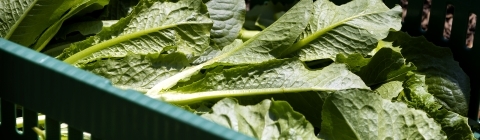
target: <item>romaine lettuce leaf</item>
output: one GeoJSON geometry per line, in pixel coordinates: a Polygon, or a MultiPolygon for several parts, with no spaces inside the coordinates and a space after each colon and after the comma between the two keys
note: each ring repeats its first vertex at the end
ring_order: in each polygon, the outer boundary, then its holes
{"type": "Polygon", "coordinates": [[[208,114],[200,115],[209,120],[258,139],[266,140],[275,139],[299,139],[312,140],[316,139],[312,125],[307,121],[303,115],[293,110],[291,106],[286,101],[279,101],[265,100],[255,105],[247,106],[239,105],[234,99],[226,98],[216,103],[212,108],[213,112],[208,114]]]}
{"type": "Polygon", "coordinates": [[[363,139],[367,140],[374,139],[434,139],[436,140],[447,139],[446,135],[443,133],[441,125],[431,118],[423,111],[407,107],[407,104],[400,102],[393,102],[390,100],[385,100],[376,93],[368,90],[356,89],[350,89],[346,90],[341,90],[330,94],[325,101],[322,112],[322,119],[321,138],[340,140],[349,139],[363,139]]]}
{"type": "Polygon", "coordinates": [[[145,92],[151,88],[159,81],[161,81],[179,72],[190,65],[187,58],[184,54],[176,52],[177,53],[165,54],[151,54],[147,55],[129,54],[123,58],[114,58],[102,60],[98,60],[94,62],[85,65],[85,66],[81,68],[86,70],[109,79],[114,86],[124,89],[132,89],[145,92]]]}
{"type": "Polygon", "coordinates": [[[339,54],[337,54],[335,61],[337,63],[343,63],[347,65],[352,72],[356,73],[361,71],[361,67],[362,68],[368,64],[371,60],[371,58],[364,58],[364,56],[362,54],[356,53],[348,55],[341,53],[339,54]]]}
{"type": "Polygon", "coordinates": [[[148,1],[140,1],[140,2],[128,16],[120,20],[115,24],[108,28],[106,28],[96,35],[88,39],[74,44],[65,50],[63,55],[59,58],[70,64],[82,65],[101,58],[124,57],[130,53],[145,55],[148,54],[162,53],[166,47],[173,47],[179,52],[183,53],[193,59],[193,57],[200,54],[209,47],[209,42],[210,30],[212,23],[208,16],[208,12],[205,5],[201,1],[191,0],[181,0],[177,2],[163,2],[158,0],[148,1]]]}
{"type": "Polygon", "coordinates": [[[441,125],[442,129],[446,134],[449,139],[459,139],[466,140],[468,139],[473,140],[475,139],[468,123],[468,118],[467,118],[456,113],[443,108],[441,104],[437,102],[435,98],[432,94],[428,93],[429,86],[425,84],[426,79],[425,75],[416,74],[410,71],[407,75],[408,79],[404,83],[403,85],[405,89],[403,93],[399,95],[398,99],[408,104],[408,106],[425,111],[432,118],[441,125]]]}
{"type": "Polygon", "coordinates": [[[181,80],[189,77],[196,73],[201,69],[207,66],[220,64],[231,65],[237,65],[254,64],[276,59],[275,50],[280,50],[285,48],[294,43],[296,37],[302,32],[311,16],[310,12],[312,5],[312,1],[308,0],[303,0],[299,2],[273,24],[249,40],[236,46],[232,46],[227,49],[222,50],[223,52],[219,55],[205,62],[185,70],[163,81],[158,83],[150,90],[146,94],[152,97],[156,97],[162,91],[167,90],[172,87],[181,80]]]}
{"type": "Polygon", "coordinates": [[[4,38],[22,45],[29,47],[36,42],[40,35],[42,35],[44,31],[56,22],[58,22],[63,17],[65,12],[72,10],[71,8],[82,4],[86,2],[97,1],[95,0],[2,0],[0,3],[0,37],[4,38]]]}
{"type": "Polygon", "coordinates": [[[38,41],[34,44],[33,49],[40,51],[44,49],[44,48],[60,29],[63,23],[63,22],[82,11],[83,10],[89,11],[90,10],[97,10],[108,4],[109,0],[82,0],[81,2],[76,4],[66,13],[57,21],[53,24],[48,27],[37,40],[38,41]]]}
{"type": "Polygon", "coordinates": [[[95,20],[91,21],[85,21],[77,22],[65,25],[62,25],[62,26],[55,35],[54,38],[59,39],[63,39],[63,40],[67,38],[67,35],[77,32],[83,36],[87,36],[94,35],[100,32],[103,28],[108,27],[118,22],[118,20],[95,20]]]}
{"type": "Polygon", "coordinates": [[[376,92],[384,99],[385,99],[391,100],[396,97],[402,92],[404,88],[402,87],[403,83],[404,82],[398,81],[391,81],[389,82],[388,82],[375,89],[375,93],[376,92]]]}
{"type": "Polygon", "coordinates": [[[409,71],[417,69],[413,64],[404,62],[406,61],[399,52],[397,52],[390,48],[382,48],[372,57],[369,63],[358,72],[356,74],[360,76],[365,83],[370,86],[388,82],[399,77],[406,76],[404,75],[409,71]]]}
{"type": "Polygon", "coordinates": [[[340,57],[335,61],[338,63],[345,63],[350,66],[350,67],[354,73],[361,77],[364,82],[369,86],[377,85],[388,82],[397,78],[404,76],[409,71],[417,69],[410,63],[406,63],[401,53],[396,51],[391,48],[387,48],[382,48],[371,58],[364,58],[359,54],[352,54],[352,56],[348,56],[346,57],[342,55],[337,55],[340,57]]]}
{"type": "Polygon", "coordinates": [[[180,104],[192,103],[204,100],[222,97],[248,96],[252,96],[268,94],[274,94],[289,93],[302,95],[296,92],[317,91],[332,91],[344,89],[355,88],[370,89],[359,77],[349,71],[344,64],[333,64],[326,67],[321,70],[308,70],[303,63],[297,59],[285,59],[273,60],[262,63],[235,67],[218,72],[207,73],[205,77],[188,85],[167,91],[152,97],[168,102],[180,104]]]}
{"type": "Polygon", "coordinates": [[[213,21],[213,26],[211,30],[211,36],[212,40],[218,47],[222,48],[233,42],[239,34],[245,21],[246,6],[244,0],[212,0],[206,3],[210,16],[213,21]]]}
{"type": "Polygon", "coordinates": [[[381,0],[354,0],[348,3],[338,6],[328,0],[317,0],[314,4],[313,15],[307,27],[296,43],[288,49],[281,52],[281,56],[287,56],[291,55],[298,56],[304,61],[323,59],[334,59],[337,54],[343,53],[348,54],[359,53],[365,56],[373,50],[377,46],[377,41],[386,37],[390,29],[400,30],[401,26],[401,9],[399,5],[390,10],[381,0]]]}
{"type": "Polygon", "coordinates": [[[323,104],[329,93],[334,91],[308,91],[306,92],[287,93],[277,94],[273,94],[259,95],[251,96],[235,97],[240,104],[244,104],[253,105],[258,103],[266,99],[270,99],[278,101],[286,101],[292,106],[294,110],[304,115],[307,119],[313,126],[317,128],[321,128],[321,121],[322,123],[321,113],[323,104]]]}
{"type": "Polygon", "coordinates": [[[425,83],[428,87],[428,93],[432,94],[443,107],[449,110],[457,113],[466,117],[468,110],[470,91],[470,85],[469,78],[459,65],[453,58],[452,52],[449,48],[436,46],[432,43],[427,41],[424,37],[412,37],[403,32],[391,32],[385,41],[393,42],[393,46],[399,46],[401,49],[401,53],[405,58],[407,63],[412,63],[418,68],[413,72],[427,76],[425,77],[425,83]]]}

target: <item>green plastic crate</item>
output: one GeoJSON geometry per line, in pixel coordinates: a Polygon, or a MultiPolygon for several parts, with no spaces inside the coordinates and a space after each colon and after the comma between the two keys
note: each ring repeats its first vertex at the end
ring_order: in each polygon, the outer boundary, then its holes
{"type": "MultiPolygon", "coordinates": [[[[164,102],[152,99],[140,93],[129,90],[123,90],[113,87],[108,80],[67,64],[48,56],[0,38],[0,70],[1,68],[0,78],[3,82],[0,86],[1,109],[0,114],[0,134],[1,138],[22,139],[39,139],[31,128],[38,125],[37,112],[46,114],[46,130],[48,139],[60,139],[60,122],[68,123],[69,127],[69,139],[82,139],[83,132],[88,132],[92,134],[92,139],[212,139],[235,139],[242,140],[254,139],[209,121],[184,110],[164,102]],[[23,106],[24,128],[23,134],[19,134],[16,128],[16,104],[23,106]]],[[[472,50],[465,47],[465,42],[469,13],[475,13],[480,16],[480,8],[474,8],[480,4],[480,0],[433,0],[429,22],[428,31],[423,31],[420,26],[423,4],[423,0],[409,0],[407,15],[403,24],[402,30],[413,36],[424,36],[436,45],[450,47],[454,53],[455,58],[466,73],[470,76],[472,90],[468,117],[478,122],[477,113],[478,115],[480,84],[479,86],[480,76],[473,73],[480,70],[480,63],[474,63],[475,60],[480,60],[480,35],[476,34],[472,50]],[[447,4],[451,4],[455,7],[453,26],[450,40],[446,41],[443,37],[443,32],[445,17],[445,9],[447,4]]],[[[390,7],[399,4],[400,0],[385,0],[385,4],[390,7]]],[[[344,3],[350,0],[331,0],[338,3],[344,3]]],[[[475,137],[480,137],[476,132],[475,137]]]]}

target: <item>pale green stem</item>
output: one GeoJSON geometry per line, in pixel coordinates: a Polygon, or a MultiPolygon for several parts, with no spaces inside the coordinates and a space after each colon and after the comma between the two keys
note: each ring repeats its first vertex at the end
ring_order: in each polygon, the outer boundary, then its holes
{"type": "Polygon", "coordinates": [[[194,74],[204,67],[205,66],[209,65],[214,63],[216,61],[208,61],[206,62],[201,64],[190,68],[185,70],[180,73],[176,74],[173,76],[158,83],[153,87],[149,90],[147,91],[146,95],[151,97],[155,96],[160,93],[159,92],[170,88],[176,85],[181,79],[192,76],[194,74]]]}
{"type": "Polygon", "coordinates": [[[241,29],[240,33],[238,38],[243,39],[241,40],[246,41],[248,40],[256,35],[262,31],[249,30],[245,29],[241,29]]]}
{"type": "Polygon", "coordinates": [[[155,96],[150,96],[150,97],[161,100],[167,102],[177,104],[190,104],[206,100],[227,97],[234,97],[245,96],[262,95],[273,94],[294,93],[308,91],[330,91],[335,89],[312,88],[267,88],[265,89],[250,89],[232,90],[210,91],[191,93],[169,92],[158,94],[155,96]]]}
{"type": "Polygon", "coordinates": [[[174,25],[160,26],[162,27],[151,28],[146,30],[140,31],[134,33],[121,36],[100,43],[83,50],[71,56],[64,60],[65,63],[73,64],[79,60],[80,60],[92,54],[101,50],[117,44],[135,38],[151,33],[170,28],[176,27],[178,25],[172,24],[174,25]]]}
{"type": "Polygon", "coordinates": [[[35,133],[38,133],[36,134],[40,136],[38,137],[42,140],[46,140],[46,137],[44,131],[43,131],[37,127],[34,127],[32,128],[35,133]]]}

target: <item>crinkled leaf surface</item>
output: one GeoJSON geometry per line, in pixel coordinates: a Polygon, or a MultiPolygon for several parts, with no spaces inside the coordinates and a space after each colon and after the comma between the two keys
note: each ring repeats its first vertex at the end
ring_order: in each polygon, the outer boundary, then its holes
{"type": "Polygon", "coordinates": [[[269,94],[274,94],[298,92],[313,91],[330,91],[353,88],[358,88],[369,89],[358,76],[352,73],[342,64],[333,64],[326,67],[321,70],[310,70],[305,67],[304,63],[296,59],[286,59],[284,60],[273,60],[258,64],[254,64],[226,69],[221,72],[207,73],[204,78],[191,84],[161,93],[158,98],[165,101],[173,103],[189,103],[202,100],[230,96],[251,96],[269,94]]]}
{"type": "Polygon", "coordinates": [[[291,46],[299,35],[300,35],[307,25],[309,20],[310,20],[312,7],[312,1],[308,0],[301,0],[278,20],[267,28],[241,45],[234,48],[231,51],[223,53],[226,55],[222,59],[218,61],[219,63],[238,64],[258,63],[270,60],[279,57],[278,51],[283,50],[291,46]]]}
{"type": "Polygon", "coordinates": [[[241,105],[246,104],[253,105],[266,99],[286,101],[292,106],[294,110],[304,115],[311,124],[315,127],[320,128],[321,126],[321,115],[322,107],[324,102],[323,102],[331,91],[310,91],[306,92],[289,93],[277,94],[260,95],[240,97],[235,97],[241,105]]]}
{"type": "Polygon", "coordinates": [[[475,139],[468,123],[468,118],[467,118],[456,113],[445,109],[438,103],[433,95],[427,92],[429,87],[425,83],[425,75],[416,74],[410,71],[407,75],[408,79],[404,83],[405,90],[404,94],[399,96],[399,100],[406,102],[409,106],[418,109],[423,110],[429,114],[432,118],[442,126],[442,130],[447,134],[448,139],[460,139],[465,140],[469,139],[471,140],[475,139]]]}
{"type": "Polygon", "coordinates": [[[245,20],[246,6],[244,0],[211,0],[206,3],[210,16],[213,21],[213,26],[211,30],[211,37],[213,42],[221,48],[233,42],[238,36],[243,24],[245,20]]]}
{"type": "Polygon", "coordinates": [[[310,19],[309,24],[303,33],[299,38],[298,42],[288,50],[284,51],[282,55],[291,55],[290,52],[294,55],[299,55],[301,59],[305,61],[329,58],[334,59],[337,54],[342,53],[348,54],[359,53],[365,56],[375,48],[378,40],[386,37],[390,29],[399,30],[401,27],[401,9],[399,5],[390,10],[381,0],[354,0],[348,3],[338,6],[328,0],[317,0],[314,4],[313,17],[310,19]]]}
{"type": "Polygon", "coordinates": [[[274,59],[276,59],[274,53],[276,48],[280,50],[290,46],[294,42],[296,37],[302,32],[311,16],[310,10],[312,9],[312,0],[301,0],[279,19],[273,24],[247,41],[240,45],[223,52],[223,53],[205,62],[195,66],[165,80],[157,84],[150,90],[146,94],[152,97],[155,96],[160,92],[168,89],[172,87],[181,80],[191,76],[205,66],[221,64],[231,65],[252,64],[259,63],[274,59]]]}
{"type": "Polygon", "coordinates": [[[330,94],[325,101],[322,112],[322,121],[321,136],[327,139],[337,140],[352,139],[363,139],[367,140],[374,139],[432,139],[439,140],[447,138],[443,132],[441,126],[431,118],[429,118],[425,112],[411,108],[408,108],[406,104],[399,102],[393,102],[384,99],[372,91],[359,89],[350,89],[348,90],[342,90],[330,94]]]}
{"type": "Polygon", "coordinates": [[[109,28],[106,28],[96,35],[84,41],[76,43],[64,51],[64,56],[59,58],[68,63],[79,64],[87,63],[97,59],[115,57],[125,57],[128,53],[141,54],[143,55],[148,54],[161,53],[165,47],[176,47],[176,50],[189,56],[200,55],[209,45],[210,30],[212,23],[208,16],[208,12],[205,5],[201,1],[193,0],[181,0],[177,2],[163,2],[159,0],[145,1],[140,2],[134,9],[131,14],[125,18],[123,18],[109,28]]]}
{"type": "Polygon", "coordinates": [[[242,40],[240,39],[235,39],[232,43],[224,47],[222,50],[216,49],[213,47],[208,48],[204,53],[193,62],[193,64],[197,64],[196,65],[204,63],[220,55],[230,51],[235,48],[243,44],[242,40]]]}
{"type": "Polygon", "coordinates": [[[130,54],[123,58],[118,59],[114,58],[103,60],[99,60],[88,64],[81,68],[86,70],[109,79],[114,86],[126,89],[133,89],[145,92],[149,89],[155,84],[159,81],[163,80],[179,72],[189,65],[187,58],[184,54],[178,53],[173,53],[169,54],[162,54],[140,55],[130,54]]]}
{"type": "Polygon", "coordinates": [[[291,106],[286,101],[277,101],[265,100],[255,105],[245,106],[239,105],[234,99],[226,98],[216,103],[212,108],[213,112],[209,114],[203,114],[201,116],[211,121],[218,123],[234,130],[261,140],[282,139],[299,139],[312,140],[317,139],[314,134],[314,130],[311,124],[307,121],[303,115],[293,110],[291,106]]]}
{"type": "Polygon", "coordinates": [[[387,41],[393,41],[394,46],[400,46],[402,55],[405,57],[406,61],[414,64],[417,68],[415,72],[426,76],[425,83],[428,87],[428,93],[433,94],[443,106],[449,110],[460,114],[466,116],[468,111],[468,105],[470,94],[470,85],[469,78],[459,65],[458,62],[453,59],[453,55],[449,48],[435,46],[435,45],[428,41],[423,37],[411,37],[407,34],[402,32],[392,32],[386,40],[387,41]]]}
{"type": "Polygon", "coordinates": [[[438,103],[436,101],[435,97],[428,93],[428,87],[425,83],[425,75],[414,74],[413,72],[409,72],[407,75],[408,80],[404,81],[403,87],[405,88],[404,92],[406,92],[404,94],[399,96],[399,100],[401,100],[405,102],[409,105],[416,108],[424,110],[427,112],[431,112],[440,109],[442,106],[438,103]]]}
{"type": "Polygon", "coordinates": [[[389,82],[388,82],[375,89],[375,93],[376,92],[384,99],[392,100],[394,98],[398,96],[400,92],[402,92],[404,88],[402,86],[403,82],[399,81],[391,81],[389,82]]]}
{"type": "Polygon", "coordinates": [[[46,29],[62,17],[63,14],[73,6],[82,2],[81,0],[2,0],[0,3],[0,37],[4,38],[22,45],[27,47],[35,43],[37,39],[44,31],[46,29]]]}

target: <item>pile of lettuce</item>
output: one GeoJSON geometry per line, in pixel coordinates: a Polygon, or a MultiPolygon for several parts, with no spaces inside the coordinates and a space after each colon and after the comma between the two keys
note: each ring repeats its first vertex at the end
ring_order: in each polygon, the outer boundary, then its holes
{"type": "Polygon", "coordinates": [[[402,9],[398,6],[389,9],[381,0],[354,0],[345,4],[337,5],[327,0],[300,0],[279,16],[273,12],[251,16],[247,12],[244,0],[94,0],[19,0],[0,2],[0,37],[7,39],[55,57],[67,63],[109,79],[115,87],[137,90],[150,97],[176,105],[229,128],[259,139],[439,139],[474,139],[467,116],[470,87],[468,77],[454,60],[450,49],[436,46],[422,37],[412,37],[400,31],[402,9]],[[261,23],[266,15],[277,16],[266,25],[261,23]],[[260,28],[251,29],[252,25],[260,28]]]}

